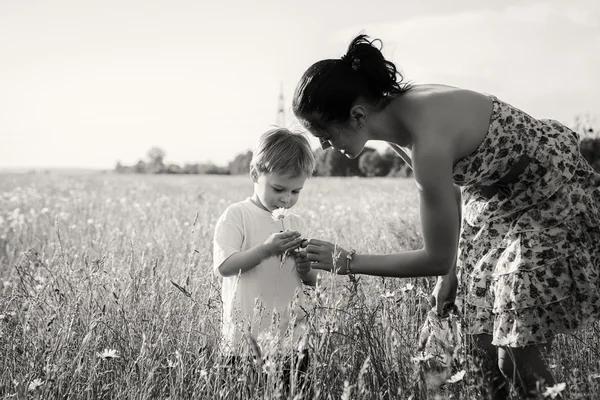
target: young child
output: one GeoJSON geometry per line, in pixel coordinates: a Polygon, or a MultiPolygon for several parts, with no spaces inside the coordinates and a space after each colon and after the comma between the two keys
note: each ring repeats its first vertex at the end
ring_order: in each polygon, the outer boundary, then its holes
{"type": "Polygon", "coordinates": [[[262,339],[273,335],[272,320],[277,325],[275,331],[279,344],[284,345],[297,342],[302,333],[302,283],[315,286],[316,272],[312,270],[305,251],[301,249],[302,235],[308,235],[308,226],[300,217],[287,211],[296,204],[306,181],[313,171],[315,161],[307,137],[279,128],[267,132],[261,136],[252,158],[250,172],[254,187],[253,196],[229,206],[216,223],[214,238],[214,272],[223,277],[222,290],[223,311],[222,330],[226,354],[239,355],[250,340],[262,344],[262,339]],[[284,219],[274,219],[272,212],[284,208],[284,219]],[[286,337],[290,324],[294,323],[292,337],[286,337]]]}

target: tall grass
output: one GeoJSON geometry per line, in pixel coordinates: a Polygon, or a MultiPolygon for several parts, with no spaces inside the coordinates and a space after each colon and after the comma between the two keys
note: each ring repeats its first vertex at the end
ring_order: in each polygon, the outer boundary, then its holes
{"type": "MultiPolygon", "coordinates": [[[[0,396],[7,398],[60,398],[81,399],[124,398],[208,398],[249,399],[285,397],[280,378],[281,365],[275,363],[262,374],[252,362],[228,364],[218,352],[221,307],[219,278],[212,273],[212,237],[214,224],[227,205],[251,195],[252,186],[247,177],[173,176],[118,176],[107,174],[76,176],[50,175],[1,175],[0,180],[0,396]]],[[[455,383],[431,382],[420,363],[414,360],[417,337],[429,306],[427,299],[433,280],[360,277],[357,281],[326,275],[317,289],[307,289],[310,397],[327,399],[430,398],[484,398],[475,365],[467,360],[460,366],[466,372],[463,379],[455,383]]],[[[342,246],[376,254],[416,248],[421,244],[414,182],[409,180],[320,178],[309,181],[295,210],[309,222],[312,230],[304,235],[336,241],[342,246]]],[[[600,389],[598,324],[574,336],[562,336],[556,341],[551,362],[558,382],[568,383],[562,398],[593,398],[600,389]]],[[[294,386],[290,398],[301,398],[294,386]]]]}

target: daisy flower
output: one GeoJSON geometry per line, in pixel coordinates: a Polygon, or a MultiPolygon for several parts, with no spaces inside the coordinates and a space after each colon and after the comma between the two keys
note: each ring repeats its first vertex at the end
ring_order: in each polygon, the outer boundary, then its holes
{"type": "MultiPolygon", "coordinates": [[[[284,221],[288,214],[288,209],[281,207],[276,209],[271,213],[271,214],[274,221],[281,221],[282,227],[282,231],[285,231],[285,228],[284,221]]],[[[283,268],[283,266],[288,255],[288,250],[281,255],[280,260],[280,268],[283,268]]]]}
{"type": "Polygon", "coordinates": [[[29,391],[33,391],[37,389],[39,387],[43,386],[44,383],[40,378],[36,378],[32,380],[29,385],[28,388],[29,391]]]}
{"type": "Polygon", "coordinates": [[[448,379],[447,378],[446,382],[452,384],[461,381],[464,377],[466,373],[466,371],[464,370],[462,370],[457,373],[453,375],[448,379]]]}
{"type": "Polygon", "coordinates": [[[287,217],[289,210],[285,208],[281,207],[276,209],[272,212],[272,219],[276,221],[285,219],[285,217],[287,217]]]}
{"type": "Polygon", "coordinates": [[[562,382],[564,383],[559,383],[553,386],[549,387],[547,387],[545,392],[542,394],[546,397],[549,397],[553,399],[557,397],[566,387],[566,383],[562,382]]]}
{"type": "Polygon", "coordinates": [[[97,356],[103,359],[110,359],[119,358],[119,356],[117,350],[111,349],[106,349],[101,353],[96,353],[97,356]]]}

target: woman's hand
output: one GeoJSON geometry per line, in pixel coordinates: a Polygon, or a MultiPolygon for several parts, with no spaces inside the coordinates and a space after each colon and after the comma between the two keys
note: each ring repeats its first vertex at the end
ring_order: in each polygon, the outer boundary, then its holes
{"type": "Polygon", "coordinates": [[[346,257],[349,253],[344,249],[330,242],[316,239],[309,239],[306,248],[307,256],[311,263],[312,268],[324,270],[342,275],[348,274],[346,267],[346,257]]]}
{"type": "Polygon", "coordinates": [[[432,306],[435,307],[439,316],[446,317],[449,310],[448,306],[454,304],[456,297],[458,282],[455,270],[455,268],[453,268],[450,273],[444,276],[440,276],[437,278],[437,282],[430,299],[432,306]]]}

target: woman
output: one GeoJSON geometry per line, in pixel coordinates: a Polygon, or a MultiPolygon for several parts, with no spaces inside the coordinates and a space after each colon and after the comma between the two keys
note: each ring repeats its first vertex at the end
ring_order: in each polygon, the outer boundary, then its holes
{"type": "MultiPolygon", "coordinates": [[[[553,386],[554,380],[543,358],[556,334],[577,329],[600,316],[599,272],[600,268],[600,190],[600,177],[580,155],[578,135],[556,121],[536,119],[493,96],[441,85],[411,85],[404,83],[394,64],[384,58],[379,48],[363,34],[353,40],[343,58],[316,62],[306,71],[296,89],[293,105],[294,113],[311,134],[319,138],[323,149],[330,147],[352,158],[358,157],[369,139],[389,142],[412,167],[420,196],[420,208],[424,247],[418,250],[386,255],[355,254],[354,250],[341,249],[340,257],[333,261],[334,244],[314,238],[308,242],[307,252],[313,268],[347,273],[399,277],[440,276],[434,294],[440,313],[444,304],[453,299],[459,285],[468,330],[477,346],[498,362],[494,364],[495,381],[500,388],[504,377],[514,383],[522,394],[535,392],[537,379],[553,386]]],[[[494,397],[501,398],[507,394],[500,389],[494,397]]]]}

